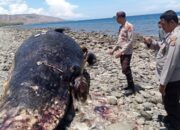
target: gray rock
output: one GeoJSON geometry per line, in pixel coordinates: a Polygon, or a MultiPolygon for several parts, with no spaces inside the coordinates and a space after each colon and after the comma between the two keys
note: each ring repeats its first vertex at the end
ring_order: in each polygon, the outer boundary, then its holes
{"type": "Polygon", "coordinates": [[[141,116],[145,118],[145,120],[152,120],[152,115],[146,112],[146,111],[142,111],[140,112],[141,116]]]}
{"type": "Polygon", "coordinates": [[[135,99],[138,104],[142,104],[143,102],[143,98],[141,96],[137,96],[136,98],[135,96],[135,99]]]}
{"type": "Polygon", "coordinates": [[[10,66],[6,65],[4,65],[2,69],[2,71],[9,71],[10,70],[10,66]]]}
{"type": "MultiPolygon", "coordinates": [[[[127,97],[125,101],[128,105],[129,104],[133,102],[131,98],[129,97],[127,97]]],[[[124,94],[125,94],[125,93],[124,92],[124,94]]]]}
{"type": "Polygon", "coordinates": [[[117,105],[117,98],[114,96],[110,96],[106,98],[108,98],[108,103],[111,105],[117,105]]]}
{"type": "Polygon", "coordinates": [[[113,91],[112,93],[111,91],[112,96],[114,96],[119,99],[120,98],[123,96],[121,92],[117,91],[113,91]]]}
{"type": "Polygon", "coordinates": [[[149,54],[144,52],[142,52],[141,55],[138,56],[143,59],[148,58],[149,58],[149,54]]]}
{"type": "Polygon", "coordinates": [[[143,97],[147,99],[148,97],[149,99],[150,95],[149,93],[145,91],[142,91],[140,92],[143,97]]]}
{"type": "Polygon", "coordinates": [[[121,122],[119,123],[113,124],[107,127],[105,130],[134,130],[135,126],[134,124],[130,124],[126,122],[121,122]]]}
{"type": "Polygon", "coordinates": [[[144,108],[142,104],[138,104],[136,108],[138,111],[144,111],[144,108]]]}
{"type": "Polygon", "coordinates": [[[118,103],[119,106],[124,105],[124,100],[123,99],[119,99],[117,103],[118,103]]]}
{"type": "Polygon", "coordinates": [[[139,118],[141,119],[137,119],[137,124],[142,125],[144,125],[145,121],[145,119],[143,118],[139,118]]]}
{"type": "Polygon", "coordinates": [[[159,103],[158,102],[157,106],[159,109],[163,109],[164,108],[163,104],[159,103]]]}
{"type": "Polygon", "coordinates": [[[143,86],[143,88],[148,89],[153,89],[155,87],[148,85],[147,86],[143,86]]]}
{"type": "Polygon", "coordinates": [[[143,130],[158,130],[160,129],[156,129],[152,127],[154,126],[145,125],[147,126],[144,126],[143,130]]]}
{"type": "Polygon", "coordinates": [[[143,104],[144,110],[146,111],[150,111],[152,109],[153,105],[152,103],[146,102],[144,103],[143,104]]]}
{"type": "Polygon", "coordinates": [[[161,97],[158,97],[154,96],[150,98],[149,97],[148,101],[153,103],[154,104],[162,103],[162,101],[161,97]]]}
{"type": "Polygon", "coordinates": [[[90,128],[86,125],[88,124],[82,123],[76,123],[74,127],[74,129],[79,130],[89,130],[90,128]]]}

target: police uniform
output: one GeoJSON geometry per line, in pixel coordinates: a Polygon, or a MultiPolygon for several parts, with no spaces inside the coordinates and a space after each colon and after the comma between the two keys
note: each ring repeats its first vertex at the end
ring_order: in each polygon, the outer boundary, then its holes
{"type": "Polygon", "coordinates": [[[157,54],[156,61],[156,72],[160,82],[160,84],[166,86],[165,93],[165,97],[164,95],[163,100],[169,123],[175,128],[178,130],[180,130],[180,25],[178,25],[173,31],[167,34],[165,40],[161,43],[153,42],[153,45],[152,43],[151,48],[157,49],[159,46],[159,50],[157,54]]]}
{"type": "Polygon", "coordinates": [[[125,74],[127,80],[128,86],[128,88],[130,88],[134,91],[135,91],[134,88],[134,84],[131,70],[130,66],[131,56],[132,58],[133,47],[132,42],[133,44],[133,25],[127,21],[126,20],[125,24],[120,27],[119,32],[118,40],[117,45],[122,49],[120,50],[123,54],[122,56],[121,54],[120,61],[122,69],[122,73],[125,74]]]}

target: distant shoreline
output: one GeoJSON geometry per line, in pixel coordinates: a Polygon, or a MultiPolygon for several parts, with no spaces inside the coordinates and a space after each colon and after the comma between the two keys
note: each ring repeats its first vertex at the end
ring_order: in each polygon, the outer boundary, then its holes
{"type": "Polygon", "coordinates": [[[23,25],[23,23],[0,23],[0,27],[4,27],[11,26],[23,25]]]}
{"type": "MultiPolygon", "coordinates": [[[[59,28],[64,27],[69,28],[74,31],[80,31],[82,30],[88,32],[93,32],[91,31],[100,32],[105,32],[108,34],[116,35],[118,32],[119,26],[121,25],[118,25],[115,19],[111,18],[107,19],[90,20],[76,21],[67,21],[51,23],[41,24],[32,24],[20,26],[18,27],[27,28],[59,28]]],[[[154,16],[148,17],[150,16],[141,17],[143,16],[139,16],[137,17],[132,17],[128,18],[128,21],[134,25],[135,33],[138,33],[142,35],[157,36],[158,36],[158,30],[157,23],[159,19],[158,16],[154,16]]]]}

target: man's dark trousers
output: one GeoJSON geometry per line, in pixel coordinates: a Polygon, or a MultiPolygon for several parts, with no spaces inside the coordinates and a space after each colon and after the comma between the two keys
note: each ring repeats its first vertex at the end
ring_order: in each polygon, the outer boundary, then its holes
{"type": "Polygon", "coordinates": [[[180,130],[180,81],[175,81],[177,82],[171,82],[167,84],[165,91],[165,96],[163,98],[164,106],[167,113],[168,119],[169,122],[171,126],[178,130],[180,130]]]}
{"type": "Polygon", "coordinates": [[[125,74],[127,80],[128,86],[128,88],[132,89],[134,91],[135,90],[134,85],[132,74],[130,65],[132,54],[127,54],[129,55],[125,54],[123,55],[121,55],[120,60],[121,65],[122,69],[122,73],[125,74]]]}

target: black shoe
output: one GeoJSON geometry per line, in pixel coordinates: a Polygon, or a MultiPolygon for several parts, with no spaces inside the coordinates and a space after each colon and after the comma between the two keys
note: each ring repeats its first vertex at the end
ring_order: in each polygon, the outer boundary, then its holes
{"type": "Polygon", "coordinates": [[[163,121],[164,124],[169,124],[169,116],[164,116],[163,121]]]}
{"type": "Polygon", "coordinates": [[[169,124],[169,116],[159,115],[158,114],[158,119],[159,121],[164,123],[165,124],[169,124]]]}
{"type": "Polygon", "coordinates": [[[172,126],[169,124],[168,124],[164,126],[168,129],[166,130],[180,130],[180,129],[177,129],[172,126]]]}
{"type": "Polygon", "coordinates": [[[168,129],[166,130],[180,130],[180,128],[177,128],[173,127],[170,121],[169,116],[158,115],[158,120],[159,122],[163,122],[165,127],[168,129]]]}
{"type": "Polygon", "coordinates": [[[133,90],[134,93],[135,91],[135,87],[133,86],[128,86],[123,89],[125,90],[133,90]]]}
{"type": "Polygon", "coordinates": [[[128,90],[132,88],[128,86],[124,88],[124,90],[128,90]]]}
{"type": "Polygon", "coordinates": [[[125,95],[128,96],[133,95],[131,94],[135,94],[135,89],[129,88],[131,89],[127,89],[125,92],[125,95]]]}

